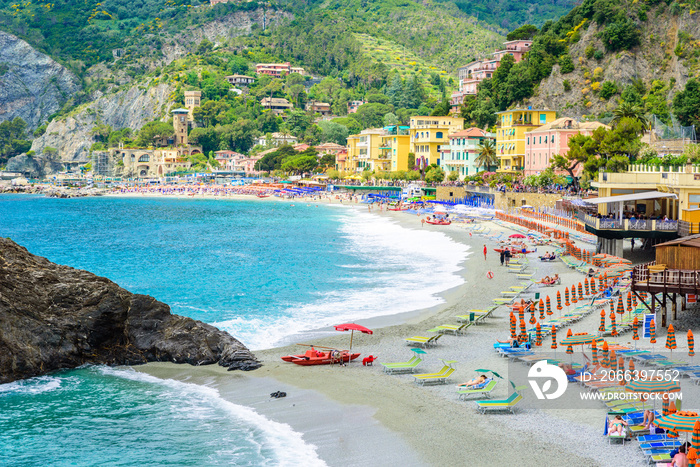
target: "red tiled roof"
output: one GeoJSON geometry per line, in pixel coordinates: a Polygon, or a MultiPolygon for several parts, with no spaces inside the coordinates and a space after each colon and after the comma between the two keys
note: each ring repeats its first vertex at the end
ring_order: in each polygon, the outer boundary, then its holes
{"type": "Polygon", "coordinates": [[[455,137],[485,137],[485,132],[477,127],[472,127],[467,129],[456,132],[449,135],[450,138],[455,137]]]}

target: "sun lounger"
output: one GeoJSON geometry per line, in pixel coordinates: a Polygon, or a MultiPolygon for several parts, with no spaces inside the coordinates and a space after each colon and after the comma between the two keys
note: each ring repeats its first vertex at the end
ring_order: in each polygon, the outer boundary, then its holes
{"type": "Polygon", "coordinates": [[[440,332],[449,333],[455,335],[460,334],[464,334],[469,327],[474,323],[468,322],[461,325],[454,325],[446,324],[435,327],[436,332],[440,332]]]}
{"type": "Polygon", "coordinates": [[[423,336],[415,336],[405,339],[406,342],[412,345],[416,345],[422,347],[434,346],[438,340],[443,334],[437,334],[429,337],[423,336]]]}
{"type": "Polygon", "coordinates": [[[465,388],[460,389],[459,386],[457,392],[460,399],[465,400],[468,396],[475,395],[482,395],[486,398],[490,398],[491,393],[497,384],[499,382],[495,379],[490,379],[483,387],[479,388],[463,389],[465,388]]]}
{"type": "Polygon", "coordinates": [[[644,450],[655,449],[672,449],[678,447],[682,444],[680,440],[661,440],[657,441],[652,441],[639,444],[640,449],[644,450]]]}
{"type": "Polygon", "coordinates": [[[384,367],[384,372],[388,374],[411,373],[414,371],[418,364],[422,363],[422,359],[417,357],[418,356],[413,356],[410,360],[406,362],[388,363],[381,363],[384,367]]]}
{"type": "Polygon", "coordinates": [[[448,378],[454,373],[455,369],[451,366],[454,361],[445,361],[442,369],[436,373],[419,374],[413,375],[417,383],[424,385],[427,383],[445,384],[448,378]]]}
{"type": "Polygon", "coordinates": [[[516,405],[522,400],[522,396],[517,392],[513,392],[507,399],[493,400],[475,401],[476,406],[478,411],[483,414],[489,411],[501,411],[505,410],[513,414],[516,405]]]}

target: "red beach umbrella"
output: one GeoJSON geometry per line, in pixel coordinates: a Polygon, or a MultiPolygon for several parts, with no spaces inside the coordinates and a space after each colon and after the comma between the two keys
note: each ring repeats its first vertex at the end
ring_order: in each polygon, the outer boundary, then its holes
{"type": "Polygon", "coordinates": [[[584,280],[584,287],[586,295],[590,295],[590,288],[588,279],[587,276],[584,280]]]}
{"type": "Polygon", "coordinates": [[[618,299],[617,308],[617,313],[621,315],[624,314],[625,310],[624,309],[624,305],[622,295],[620,295],[618,299]]]}
{"type": "Polygon", "coordinates": [[[599,292],[603,292],[605,288],[604,280],[602,275],[601,274],[598,278],[599,282],[599,287],[598,285],[599,292]]]}
{"type": "Polygon", "coordinates": [[[634,320],[633,321],[633,340],[635,341],[639,340],[638,329],[639,331],[639,322],[638,317],[635,316],[634,320]]]}
{"type": "Polygon", "coordinates": [[[531,307],[530,314],[531,312],[531,318],[530,316],[529,323],[531,324],[535,324],[536,322],[535,313],[534,308],[531,307]]]}
{"type": "Polygon", "coordinates": [[[557,291],[557,310],[562,310],[561,294],[560,291],[557,291]]]}
{"type": "Polygon", "coordinates": [[[519,321],[523,321],[524,319],[524,308],[522,305],[519,309],[519,318],[518,316],[519,321]]]}
{"type": "MultiPolygon", "coordinates": [[[[552,309],[551,308],[551,304],[550,297],[548,296],[546,296],[546,314],[548,315],[552,315],[553,313],[552,309]]],[[[541,318],[544,319],[544,317],[541,318]]]]}
{"type": "Polygon", "coordinates": [[[518,340],[521,344],[522,343],[526,342],[528,339],[526,328],[526,324],[524,320],[520,320],[520,326],[521,330],[520,335],[518,336],[518,340]]]}
{"type": "Polygon", "coordinates": [[[630,290],[627,295],[627,311],[631,313],[632,309],[632,295],[630,290]]]}
{"type": "Polygon", "coordinates": [[[352,348],[353,338],[355,330],[367,334],[373,334],[373,331],[363,326],[353,323],[347,323],[343,324],[337,325],[333,327],[338,331],[346,331],[350,330],[351,332],[350,351],[352,348]]]}
{"type": "Polygon", "coordinates": [[[609,353],[609,348],[607,343],[606,340],[603,344],[602,350],[602,354],[603,358],[602,357],[601,365],[603,368],[607,368],[610,366],[609,353]]]}
{"type": "MultiPolygon", "coordinates": [[[[571,344],[569,344],[566,349],[566,353],[569,354],[573,354],[573,348],[571,344]]],[[[567,332],[567,338],[571,337],[573,334],[572,330],[569,328],[567,332]]]]}

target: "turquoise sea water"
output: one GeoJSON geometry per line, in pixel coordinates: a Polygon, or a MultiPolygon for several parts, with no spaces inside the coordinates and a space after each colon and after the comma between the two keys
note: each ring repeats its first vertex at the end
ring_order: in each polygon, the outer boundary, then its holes
{"type": "MultiPolygon", "coordinates": [[[[404,229],[391,220],[367,213],[366,208],[281,202],[151,198],[100,198],[56,199],[32,196],[0,196],[0,234],[55,262],[87,270],[110,279],[132,292],[148,294],[171,305],[173,312],[208,322],[228,331],[252,349],[265,348],[324,333],[317,328],[354,320],[424,308],[441,302],[436,293],[460,284],[459,263],[466,257],[466,248],[435,231],[404,229]]],[[[139,376],[125,370],[86,368],[0,387],[0,453],[7,444],[15,447],[8,452],[27,465],[35,464],[34,452],[42,452],[41,446],[53,445],[50,455],[61,460],[56,464],[72,464],[71,451],[89,453],[77,465],[112,464],[110,450],[96,452],[95,447],[111,441],[118,447],[124,433],[137,433],[129,438],[133,458],[123,465],[141,464],[143,459],[166,465],[198,458],[201,464],[273,465],[279,462],[281,440],[270,438],[270,421],[245,408],[226,404],[212,390],[139,376]],[[150,436],[169,426],[177,428],[170,438],[157,439],[174,455],[161,462],[147,453],[150,436]],[[178,433],[187,433],[201,424],[212,428],[201,433],[210,442],[180,451],[178,433]],[[203,423],[191,414],[208,418],[207,411],[226,405],[225,419],[203,423]],[[100,416],[101,393],[117,401],[111,416],[100,416]],[[102,428],[95,436],[84,436],[82,425],[87,420],[102,428]],[[61,438],[82,439],[74,445],[51,442],[61,438]],[[180,411],[171,409],[181,400],[191,401],[180,411]],[[118,404],[136,408],[120,413],[118,404]],[[145,417],[139,407],[158,417],[145,417]],[[106,423],[114,416],[121,424],[106,423]],[[16,443],[26,437],[31,443],[16,443]],[[41,428],[51,422],[52,430],[41,428]],[[232,425],[248,427],[237,431],[232,425]]],[[[277,437],[291,443],[298,435],[290,430],[277,437]]],[[[302,458],[314,463],[316,454],[309,445],[302,458]]]]}

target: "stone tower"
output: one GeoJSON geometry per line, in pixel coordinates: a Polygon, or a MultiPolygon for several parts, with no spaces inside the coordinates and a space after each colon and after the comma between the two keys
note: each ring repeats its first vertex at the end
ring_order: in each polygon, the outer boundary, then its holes
{"type": "Polygon", "coordinates": [[[182,145],[187,147],[188,143],[188,116],[189,110],[187,109],[181,108],[173,110],[173,125],[175,132],[175,145],[178,146],[182,145]]]}
{"type": "Polygon", "coordinates": [[[185,107],[189,110],[188,120],[193,122],[193,112],[195,107],[199,107],[201,104],[201,91],[185,91],[184,94],[185,107]]]}

